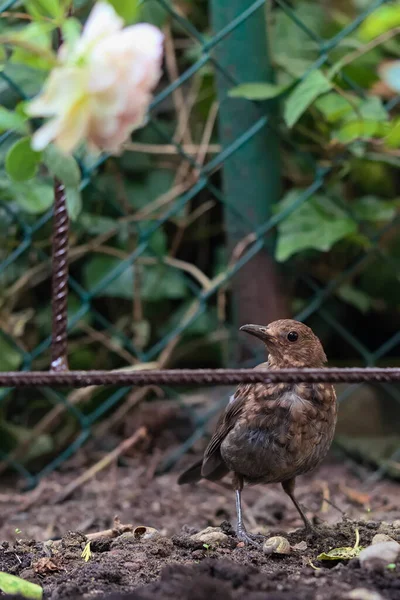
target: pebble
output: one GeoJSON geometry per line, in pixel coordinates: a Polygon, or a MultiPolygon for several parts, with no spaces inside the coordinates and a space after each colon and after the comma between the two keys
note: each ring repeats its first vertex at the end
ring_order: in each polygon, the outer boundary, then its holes
{"type": "Polygon", "coordinates": [[[372,590],[369,590],[365,588],[356,588],[347,594],[345,597],[346,600],[385,600],[379,593],[372,590]]]}
{"type": "Polygon", "coordinates": [[[227,535],[223,533],[221,529],[217,527],[207,527],[207,528],[197,533],[190,536],[190,539],[196,541],[211,545],[226,543],[229,539],[227,535]]]}
{"type": "Polygon", "coordinates": [[[154,539],[161,537],[161,536],[160,532],[156,529],[152,527],[142,526],[137,526],[133,532],[134,537],[143,541],[154,539]]]}
{"type": "Polygon", "coordinates": [[[400,544],[394,541],[387,541],[383,542],[380,542],[373,545],[369,546],[361,551],[358,558],[362,568],[372,571],[382,571],[391,563],[395,563],[400,553],[400,544]]]}
{"type": "Polygon", "coordinates": [[[378,543],[387,542],[395,542],[395,540],[391,537],[389,535],[382,533],[378,533],[380,534],[377,534],[372,538],[371,545],[374,545],[378,543]]]}

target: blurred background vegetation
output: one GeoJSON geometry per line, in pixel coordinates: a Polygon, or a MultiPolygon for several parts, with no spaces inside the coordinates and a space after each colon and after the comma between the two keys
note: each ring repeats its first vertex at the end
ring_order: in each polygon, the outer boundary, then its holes
{"type": "MultiPolygon", "coordinates": [[[[336,0],[316,2],[296,0],[266,3],[268,41],[277,83],[255,82],[232,88],[230,96],[240,102],[279,101],[280,110],[271,126],[279,135],[282,176],[281,198],[274,208],[276,219],[274,256],[282,281],[282,316],[296,316],[307,322],[323,340],[331,365],[400,366],[400,237],[399,233],[400,97],[400,3],[363,0],[336,0]],[[311,188],[318,177],[323,182],[315,193],[311,188]],[[305,203],[298,201],[310,187],[305,203]]],[[[208,61],[164,98],[163,91],[202,57],[202,45],[184,25],[189,22],[207,41],[211,39],[210,8],[205,0],[146,0],[141,6],[140,18],[162,27],[166,36],[164,73],[147,127],[134,134],[123,155],[117,158],[76,156],[82,172],[81,192],[69,194],[70,230],[69,359],[70,369],[110,369],[147,364],[165,367],[226,367],[232,344],[239,344],[231,306],[232,265],[241,258],[227,251],[226,211],[220,165],[208,172],[208,183],[187,202],[184,194],[199,182],[199,165],[206,165],[221,152],[217,113],[224,108],[217,96],[214,65],[208,61]],[[120,274],[110,282],[106,279],[120,266],[120,274]]],[[[3,125],[0,117],[0,371],[49,368],[52,182],[47,169],[41,166],[38,178],[14,182],[5,171],[6,154],[20,135],[3,125]]],[[[65,458],[87,438],[78,436],[90,427],[107,415],[116,426],[140,400],[130,390],[66,392],[39,389],[29,392],[3,389],[0,410],[0,449],[24,467],[39,470],[62,451],[65,458]]],[[[46,71],[25,52],[4,47],[1,52],[0,104],[9,111],[40,90],[46,71]]],[[[48,48],[54,36],[45,23],[31,22],[34,1],[0,2],[0,35],[12,32],[48,48]]],[[[395,386],[386,386],[385,423],[378,433],[390,440],[388,455],[399,446],[387,422],[398,416],[400,393],[395,386]]],[[[83,21],[94,3],[82,0],[74,3],[74,17],[83,21]]],[[[255,364],[263,359],[259,348],[252,348],[246,364],[255,364]]],[[[355,391],[353,386],[343,391],[347,399],[355,391]]]]}

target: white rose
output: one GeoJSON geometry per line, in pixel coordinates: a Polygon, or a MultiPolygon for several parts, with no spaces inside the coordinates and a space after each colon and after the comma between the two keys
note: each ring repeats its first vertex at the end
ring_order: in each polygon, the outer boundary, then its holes
{"type": "Polygon", "coordinates": [[[102,150],[116,154],[134,130],[144,125],[153,90],[160,78],[163,49],[163,35],[159,29],[149,24],[137,24],[123,29],[123,23],[110,4],[99,2],[92,11],[74,48],[70,49],[62,45],[58,53],[60,65],[51,72],[45,84],[43,92],[29,104],[28,111],[31,116],[51,118],[33,135],[32,146],[35,150],[43,150],[52,140],[63,152],[70,153],[84,140],[92,150],[98,151],[102,150]]]}

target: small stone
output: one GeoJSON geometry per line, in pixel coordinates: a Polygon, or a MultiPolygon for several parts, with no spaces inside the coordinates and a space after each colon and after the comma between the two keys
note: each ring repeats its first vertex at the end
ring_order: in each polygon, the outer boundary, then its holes
{"type": "Polygon", "coordinates": [[[347,594],[345,597],[346,600],[385,600],[379,593],[372,590],[368,590],[367,588],[356,588],[347,594]]]}
{"type": "Polygon", "coordinates": [[[192,558],[195,560],[199,560],[203,558],[204,558],[204,554],[203,550],[197,549],[199,550],[194,550],[192,553],[192,558]]]}
{"type": "Polygon", "coordinates": [[[303,541],[300,542],[292,546],[292,549],[297,551],[301,552],[305,551],[308,547],[307,542],[303,540],[303,541]]]}
{"type": "Polygon", "coordinates": [[[221,544],[228,542],[228,536],[224,533],[223,533],[221,529],[216,527],[209,527],[191,536],[190,535],[190,539],[194,541],[201,542],[204,544],[212,545],[221,544]]]}
{"type": "Polygon", "coordinates": [[[135,539],[139,539],[142,541],[146,541],[151,539],[155,539],[161,537],[161,536],[160,532],[156,529],[151,527],[143,526],[139,526],[134,529],[133,534],[135,539]]]}
{"type": "Polygon", "coordinates": [[[361,551],[358,558],[362,568],[373,571],[383,571],[389,563],[395,563],[400,553],[400,544],[394,541],[388,541],[384,542],[376,543],[373,545],[369,546],[361,551]]]}
{"type": "Polygon", "coordinates": [[[400,529],[400,519],[395,519],[397,520],[394,520],[392,524],[394,529],[400,529]]]}
{"type": "Polygon", "coordinates": [[[383,542],[395,542],[395,540],[391,537],[388,535],[383,533],[379,533],[374,536],[371,542],[371,545],[374,545],[383,542]]]}

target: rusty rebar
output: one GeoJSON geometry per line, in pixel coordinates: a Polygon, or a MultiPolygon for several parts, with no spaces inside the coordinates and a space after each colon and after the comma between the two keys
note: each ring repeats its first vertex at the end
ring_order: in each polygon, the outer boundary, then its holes
{"type": "Polygon", "coordinates": [[[65,387],[85,387],[93,385],[115,385],[119,386],[132,385],[138,386],[151,385],[232,385],[242,383],[268,383],[285,382],[294,383],[303,382],[314,383],[323,382],[340,383],[383,382],[387,383],[400,381],[400,368],[334,368],[330,369],[284,369],[271,371],[267,370],[241,369],[197,369],[138,371],[90,371],[16,372],[0,373],[0,387],[29,387],[42,386],[65,387]]]}
{"type": "Polygon", "coordinates": [[[64,184],[57,180],[54,181],[54,205],[52,251],[52,331],[51,354],[51,371],[56,372],[60,372],[68,370],[67,352],[67,319],[68,281],[68,245],[69,221],[66,200],[66,192],[64,184]]]}

